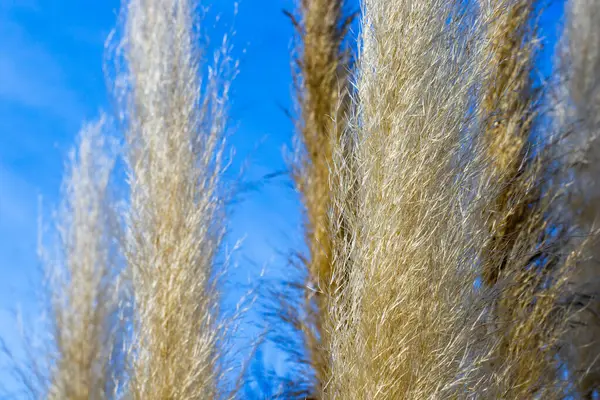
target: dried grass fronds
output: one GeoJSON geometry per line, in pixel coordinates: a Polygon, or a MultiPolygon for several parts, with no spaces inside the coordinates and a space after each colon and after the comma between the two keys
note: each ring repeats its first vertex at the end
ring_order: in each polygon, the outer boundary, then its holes
{"type": "Polygon", "coordinates": [[[122,378],[122,365],[112,357],[115,353],[121,326],[117,314],[120,299],[118,237],[120,230],[110,188],[111,177],[116,157],[115,143],[108,136],[108,122],[103,115],[97,121],[84,125],[79,133],[77,146],[70,154],[63,181],[61,204],[57,214],[55,235],[48,245],[44,237],[40,237],[39,251],[45,278],[41,299],[44,316],[40,323],[33,326],[33,330],[44,329],[43,336],[32,337],[23,326],[24,358],[21,363],[7,347],[3,351],[12,358],[15,376],[23,386],[23,395],[33,399],[101,400],[112,398],[122,378]]]}
{"type": "Polygon", "coordinates": [[[335,145],[334,201],[332,209],[334,248],[334,277],[347,276],[348,283],[330,297],[331,323],[327,326],[331,344],[332,374],[323,392],[324,398],[355,399],[410,399],[463,397],[472,385],[479,358],[472,340],[481,313],[479,296],[473,284],[477,274],[475,260],[488,235],[482,230],[476,230],[472,220],[480,218],[482,197],[490,190],[494,182],[477,179],[485,147],[472,134],[471,105],[480,101],[476,90],[486,70],[482,27],[485,21],[474,18],[464,5],[445,0],[409,1],[366,0],[363,4],[362,45],[359,57],[355,116],[345,135],[335,145]]]}
{"type": "Polygon", "coordinates": [[[559,144],[568,157],[570,168],[566,173],[566,181],[571,182],[568,201],[563,211],[572,218],[574,225],[574,234],[571,239],[571,246],[582,253],[568,282],[564,301],[571,304],[574,312],[569,319],[569,328],[565,333],[562,357],[582,398],[591,399],[600,388],[600,278],[598,227],[600,221],[598,176],[600,176],[600,142],[598,138],[600,131],[600,92],[599,88],[600,54],[600,3],[590,0],[571,0],[566,7],[566,19],[563,36],[559,45],[558,56],[560,88],[559,101],[556,119],[560,129],[570,134],[559,144]]]}
{"type": "Polygon", "coordinates": [[[109,399],[118,385],[119,366],[112,359],[118,327],[117,315],[119,298],[118,283],[119,268],[116,241],[120,229],[115,211],[110,202],[109,183],[115,160],[115,149],[110,149],[105,130],[106,120],[102,116],[96,123],[85,125],[80,134],[78,151],[71,153],[71,168],[67,173],[64,192],[64,200],[59,229],[60,241],[65,265],[62,270],[58,265],[48,265],[52,289],[52,313],[54,324],[54,339],[57,351],[56,364],[52,371],[52,385],[47,397],[58,399],[109,399]]]}
{"type": "Polygon", "coordinates": [[[540,195],[539,189],[535,187],[535,168],[530,159],[533,148],[530,137],[535,116],[535,106],[536,100],[531,80],[534,67],[535,48],[536,44],[535,27],[536,22],[532,20],[535,2],[528,0],[507,0],[490,3],[482,2],[482,9],[489,14],[490,23],[487,27],[488,45],[486,50],[489,54],[488,77],[484,84],[484,99],[482,103],[482,113],[486,120],[484,138],[489,159],[491,179],[498,181],[501,188],[496,197],[495,204],[490,204],[490,231],[493,237],[484,251],[483,281],[488,285],[494,285],[505,267],[508,257],[523,226],[527,224],[527,218],[537,211],[529,211],[540,195]]]}
{"type": "Polygon", "coordinates": [[[112,358],[118,330],[117,311],[119,299],[118,281],[119,269],[116,241],[119,229],[114,207],[110,202],[109,184],[115,160],[114,143],[112,150],[106,132],[106,119],[102,116],[97,122],[84,126],[80,133],[77,151],[70,154],[70,165],[64,185],[64,197],[58,229],[62,261],[55,264],[51,261],[46,267],[51,287],[51,314],[53,327],[52,336],[56,350],[51,375],[51,384],[46,397],[56,399],[109,399],[118,385],[119,367],[112,358]]]}
{"type": "Polygon", "coordinates": [[[340,137],[339,124],[333,124],[334,120],[341,120],[345,111],[348,68],[348,53],[342,46],[346,31],[353,17],[343,18],[343,1],[320,0],[314,1],[302,0],[299,13],[301,17],[300,21],[294,22],[299,36],[299,55],[297,61],[296,89],[301,116],[298,121],[299,141],[298,147],[299,159],[294,172],[294,177],[306,208],[307,222],[307,241],[310,246],[310,269],[315,278],[324,284],[329,281],[331,267],[327,217],[328,201],[330,196],[329,183],[329,169],[331,157],[330,137],[340,137]]]}
{"type": "Polygon", "coordinates": [[[489,306],[486,324],[488,358],[480,372],[484,374],[482,381],[486,382],[475,392],[491,398],[506,398],[515,399],[537,397],[548,399],[563,399],[569,384],[561,375],[561,361],[557,356],[562,345],[562,336],[567,328],[572,310],[571,303],[565,300],[565,289],[579,256],[578,250],[568,251],[568,231],[564,231],[567,221],[555,213],[562,195],[553,188],[548,189],[537,203],[529,206],[535,210],[522,222],[513,247],[507,255],[506,266],[493,287],[489,289],[489,306]]]}
{"type": "Polygon", "coordinates": [[[556,302],[559,291],[555,284],[549,285],[552,266],[558,263],[556,256],[548,253],[557,251],[559,238],[550,239],[548,231],[553,229],[548,219],[549,199],[554,195],[552,187],[543,188],[543,180],[548,178],[545,162],[546,150],[531,138],[539,100],[532,83],[537,42],[536,33],[535,2],[528,0],[508,0],[493,2],[481,1],[482,10],[490,14],[490,23],[487,27],[488,44],[486,50],[490,55],[481,113],[486,119],[483,135],[489,162],[486,174],[498,184],[498,191],[490,195],[486,222],[490,237],[483,250],[481,262],[483,284],[490,288],[493,300],[488,317],[488,333],[499,341],[492,345],[488,375],[490,382],[486,395],[508,398],[530,397],[535,393],[555,397],[561,392],[557,385],[557,362],[553,357],[556,349],[557,333],[554,325],[560,323],[556,316],[556,302]],[[548,198],[542,200],[544,189],[548,198]]]}
{"type": "Polygon", "coordinates": [[[327,318],[328,311],[324,304],[323,293],[331,292],[336,284],[332,279],[331,252],[331,238],[329,234],[328,210],[331,198],[329,171],[332,161],[331,138],[340,136],[348,101],[347,95],[349,59],[349,52],[344,45],[344,39],[354,15],[344,17],[344,0],[301,0],[298,7],[298,19],[288,13],[297,31],[298,53],[295,63],[295,87],[300,117],[297,121],[296,160],[293,166],[293,179],[303,201],[305,216],[305,232],[309,253],[305,263],[308,269],[308,281],[303,309],[304,318],[288,314],[285,319],[294,320],[304,334],[304,340],[316,378],[318,387],[329,378],[326,332],[322,329],[323,319],[327,318]]]}
{"type": "Polygon", "coordinates": [[[186,0],[130,0],[125,7],[125,30],[120,47],[124,54],[126,73],[120,81],[125,118],[129,173],[128,178],[131,192],[126,255],[134,293],[134,335],[131,352],[132,360],[129,394],[134,399],[213,399],[220,395],[218,385],[221,376],[219,343],[225,333],[225,327],[219,319],[219,296],[215,279],[223,272],[214,269],[215,258],[224,234],[224,201],[220,178],[227,163],[223,153],[230,84],[237,71],[237,63],[230,58],[230,45],[226,36],[209,67],[205,62],[196,19],[199,11],[195,2],[186,0]]]}
{"type": "MultiPolygon", "coordinates": [[[[549,127],[534,141],[532,135],[538,100],[530,87],[535,41],[534,32],[536,21],[530,21],[534,4],[510,1],[517,14],[505,13],[508,23],[492,24],[492,33],[509,39],[502,41],[491,41],[491,49],[502,55],[493,66],[498,71],[491,75],[490,92],[484,105],[490,115],[500,114],[502,122],[489,126],[486,134],[491,165],[488,173],[502,184],[494,202],[489,205],[492,216],[487,222],[492,235],[483,255],[483,281],[491,288],[492,300],[488,333],[499,340],[491,346],[489,370],[484,370],[490,383],[484,393],[488,396],[506,398],[527,398],[535,396],[560,399],[574,390],[571,382],[586,381],[588,388],[578,389],[583,396],[592,396],[589,383],[595,373],[580,366],[590,366],[598,353],[590,347],[590,336],[581,333],[582,316],[589,312],[589,301],[581,300],[590,297],[580,285],[588,238],[583,242],[574,238],[577,233],[577,222],[564,206],[573,181],[568,152],[555,148],[571,142],[572,132],[569,126],[549,127]],[[568,379],[563,377],[563,368],[572,370],[568,379]]],[[[505,11],[505,5],[496,3],[500,10],[505,11]]]]}

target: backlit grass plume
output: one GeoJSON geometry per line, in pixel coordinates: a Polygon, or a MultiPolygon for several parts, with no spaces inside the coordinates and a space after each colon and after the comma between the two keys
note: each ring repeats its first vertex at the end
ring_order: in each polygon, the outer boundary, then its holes
{"type": "Polygon", "coordinates": [[[218,344],[224,332],[219,319],[218,306],[219,298],[214,279],[219,272],[214,269],[215,257],[224,233],[221,175],[225,166],[223,152],[230,82],[238,65],[229,58],[229,45],[225,37],[210,66],[206,64],[197,20],[200,10],[196,2],[189,0],[130,0],[125,7],[125,27],[121,45],[126,68],[124,80],[120,81],[126,118],[128,177],[131,193],[126,256],[134,293],[134,335],[130,352],[133,359],[128,390],[133,399],[212,399],[218,397],[219,365],[220,350],[218,344]]]}
{"type": "Polygon", "coordinates": [[[118,283],[117,278],[119,267],[117,263],[115,239],[118,232],[115,210],[111,204],[109,184],[115,158],[105,131],[105,118],[101,117],[97,122],[84,126],[79,137],[78,149],[71,154],[70,165],[64,185],[64,199],[58,229],[61,254],[60,264],[48,264],[47,269],[51,285],[53,333],[57,357],[51,367],[51,383],[47,397],[54,399],[110,399],[118,380],[119,367],[112,358],[117,330],[118,283]]]}
{"type": "MultiPolygon", "coordinates": [[[[487,178],[498,182],[498,190],[487,199],[489,216],[486,220],[490,236],[482,254],[482,280],[491,290],[493,302],[489,311],[487,333],[498,338],[490,355],[491,370],[486,371],[493,383],[487,388],[488,395],[514,398],[539,393],[554,397],[561,391],[557,386],[557,363],[554,358],[560,321],[555,315],[559,284],[543,289],[542,282],[547,281],[558,260],[560,238],[551,239],[548,231],[552,229],[549,208],[556,190],[543,182],[549,178],[550,172],[547,168],[548,152],[542,143],[536,143],[533,133],[539,99],[533,85],[537,39],[536,35],[535,2],[528,0],[509,0],[493,2],[481,1],[482,11],[490,14],[490,22],[486,30],[488,43],[486,50],[491,56],[484,88],[484,99],[481,105],[485,121],[483,135],[488,159],[487,178]]],[[[543,139],[549,143],[554,139],[547,134],[543,139]]]]}
{"type": "Polygon", "coordinates": [[[322,295],[331,291],[337,283],[332,279],[331,238],[329,234],[328,211],[331,196],[329,171],[332,161],[331,137],[338,138],[343,127],[343,120],[348,100],[347,95],[349,59],[350,54],[343,44],[348,27],[353,17],[344,15],[344,0],[300,0],[298,6],[298,20],[288,13],[296,29],[298,45],[295,63],[295,87],[299,112],[297,123],[296,153],[297,157],[293,172],[295,184],[301,196],[305,215],[305,235],[309,254],[306,261],[310,289],[306,290],[305,321],[300,323],[311,364],[319,386],[329,378],[329,363],[326,351],[327,336],[321,325],[328,312],[322,295]]]}
{"type": "Polygon", "coordinates": [[[566,286],[564,301],[572,306],[573,315],[569,319],[569,324],[565,334],[563,350],[564,361],[582,398],[592,399],[600,387],[600,276],[598,231],[600,220],[600,192],[598,184],[600,173],[600,144],[598,136],[600,132],[600,90],[598,78],[600,73],[600,3],[590,0],[572,0],[567,3],[565,26],[558,53],[560,90],[557,120],[561,122],[560,129],[569,133],[560,144],[561,152],[567,155],[571,167],[567,175],[570,182],[568,204],[564,211],[573,219],[574,233],[571,238],[573,251],[580,251],[581,255],[566,286]]]}
{"type": "Polygon", "coordinates": [[[484,136],[490,164],[490,172],[495,180],[500,180],[501,189],[497,196],[497,204],[493,205],[492,216],[490,220],[493,237],[485,253],[483,277],[486,284],[494,286],[506,265],[507,257],[511,252],[519,233],[519,229],[528,216],[528,202],[536,200],[527,198],[540,194],[528,193],[532,190],[527,185],[527,176],[532,150],[530,138],[534,116],[534,106],[535,96],[531,82],[534,65],[535,47],[535,21],[531,21],[534,4],[532,0],[508,0],[489,3],[482,1],[482,10],[491,14],[487,32],[489,44],[486,50],[490,53],[489,74],[484,88],[483,114],[486,118],[486,123],[484,136]]]}
{"type": "Polygon", "coordinates": [[[84,125],[77,138],[77,146],[70,154],[63,181],[61,205],[56,215],[56,228],[52,240],[40,242],[40,253],[45,278],[42,296],[45,317],[36,328],[46,329],[42,337],[34,337],[28,332],[23,333],[25,356],[21,363],[9,349],[4,349],[12,359],[14,375],[23,386],[24,392],[20,394],[33,399],[40,398],[78,400],[90,399],[99,400],[112,398],[122,377],[122,365],[114,358],[120,327],[117,311],[119,303],[118,222],[110,187],[112,172],[116,157],[115,147],[108,134],[108,123],[103,115],[97,121],[84,125]]]}
{"type": "Polygon", "coordinates": [[[348,276],[346,285],[330,297],[328,329],[332,365],[330,380],[323,387],[324,398],[349,399],[410,399],[462,397],[474,383],[470,380],[477,368],[474,333],[480,303],[473,285],[477,274],[475,260],[488,235],[471,221],[481,218],[480,201],[493,187],[493,183],[476,179],[484,152],[483,144],[473,135],[472,103],[481,101],[475,89],[484,75],[487,66],[481,20],[471,16],[470,10],[457,2],[444,0],[410,1],[365,0],[363,5],[362,38],[357,68],[355,114],[348,129],[334,147],[334,200],[332,211],[332,237],[349,238],[334,242],[333,276],[348,276]],[[335,235],[340,229],[346,231],[346,235],[335,235]],[[349,188],[357,188],[356,195],[349,188]]]}

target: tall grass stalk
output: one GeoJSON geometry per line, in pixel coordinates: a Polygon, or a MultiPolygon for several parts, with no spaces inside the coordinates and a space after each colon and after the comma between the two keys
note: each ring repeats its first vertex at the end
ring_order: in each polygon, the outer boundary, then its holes
{"type": "Polygon", "coordinates": [[[591,399],[600,388],[600,279],[598,225],[600,221],[598,178],[600,171],[600,143],[598,136],[600,129],[600,92],[598,82],[600,67],[600,3],[589,0],[572,0],[567,3],[563,36],[559,44],[558,57],[560,89],[557,116],[562,131],[568,132],[568,136],[561,142],[561,150],[567,154],[571,168],[567,172],[566,182],[570,182],[568,203],[564,210],[573,219],[574,231],[571,239],[572,251],[582,252],[566,285],[564,301],[570,304],[573,312],[564,339],[563,356],[581,398],[591,399]]]}
{"type": "Polygon", "coordinates": [[[334,147],[334,204],[332,209],[333,237],[345,238],[334,243],[334,276],[347,276],[348,283],[331,297],[329,329],[332,366],[331,379],[324,387],[325,398],[385,399],[396,398],[411,399],[461,397],[468,389],[477,363],[471,340],[480,311],[474,284],[477,272],[475,260],[487,236],[484,231],[475,229],[474,219],[481,218],[480,201],[493,187],[492,182],[476,179],[484,153],[482,141],[471,135],[474,124],[471,105],[481,102],[476,88],[486,70],[482,20],[470,17],[471,13],[457,2],[443,0],[411,1],[365,0],[363,4],[362,35],[356,82],[355,115],[344,135],[334,147]],[[357,187],[355,196],[348,187],[357,187]],[[337,235],[340,229],[347,231],[345,235],[337,235]]]}
{"type": "Polygon", "coordinates": [[[116,157],[116,147],[108,135],[108,121],[103,115],[97,121],[84,125],[77,138],[77,146],[70,153],[63,181],[61,205],[56,216],[56,234],[49,243],[41,238],[39,250],[45,278],[42,299],[46,308],[41,324],[35,326],[48,330],[42,337],[33,338],[24,333],[25,360],[20,364],[15,356],[15,375],[24,386],[25,394],[31,398],[82,400],[86,399],[111,399],[122,378],[122,366],[112,357],[118,344],[117,339],[121,326],[117,314],[120,297],[118,243],[119,226],[110,188],[111,177],[116,157]]]}
{"type": "Polygon", "coordinates": [[[550,274],[554,264],[558,263],[557,256],[548,254],[561,251],[558,238],[550,239],[548,233],[553,222],[548,212],[556,189],[544,183],[549,176],[547,143],[554,139],[548,135],[542,138],[534,134],[541,96],[532,85],[535,74],[536,51],[538,45],[536,3],[528,0],[509,0],[493,2],[481,1],[482,10],[490,15],[490,23],[487,28],[487,51],[491,57],[482,105],[482,115],[486,118],[483,135],[489,160],[486,174],[499,185],[497,192],[491,195],[487,207],[490,216],[486,220],[490,237],[483,250],[482,259],[482,279],[495,299],[489,311],[487,331],[498,339],[490,359],[492,367],[488,372],[492,381],[487,391],[492,395],[514,398],[540,393],[550,397],[559,395],[560,390],[557,386],[557,364],[554,358],[559,320],[555,317],[556,297],[560,291],[557,285],[545,290],[541,287],[550,274]],[[539,295],[543,300],[535,300],[539,295]]]}
{"type": "Polygon", "coordinates": [[[201,11],[194,0],[132,0],[126,3],[124,33],[120,48],[124,53],[125,73],[120,82],[126,127],[128,176],[131,193],[126,256],[134,293],[134,336],[131,350],[132,362],[128,392],[135,399],[211,399],[219,397],[219,383],[222,373],[219,362],[222,353],[219,344],[225,329],[219,318],[219,295],[214,279],[222,272],[215,269],[215,258],[224,234],[224,199],[222,194],[221,177],[227,162],[223,153],[230,84],[238,66],[229,56],[230,44],[225,36],[211,64],[206,63],[197,17],[201,11]]]}
{"type": "Polygon", "coordinates": [[[296,29],[298,44],[295,65],[295,87],[300,117],[297,121],[296,158],[293,168],[294,181],[302,199],[305,215],[305,233],[309,256],[305,259],[308,270],[308,289],[304,291],[306,305],[303,312],[307,316],[293,318],[303,333],[311,365],[316,377],[317,385],[316,393],[320,391],[319,387],[328,380],[329,364],[327,353],[327,334],[323,327],[323,320],[327,317],[328,311],[323,298],[339,284],[332,279],[331,240],[329,233],[328,211],[331,196],[329,171],[332,163],[331,138],[338,138],[343,128],[343,121],[348,102],[349,51],[344,47],[344,39],[353,16],[345,16],[343,0],[300,0],[298,6],[299,20],[289,14],[296,29]]]}

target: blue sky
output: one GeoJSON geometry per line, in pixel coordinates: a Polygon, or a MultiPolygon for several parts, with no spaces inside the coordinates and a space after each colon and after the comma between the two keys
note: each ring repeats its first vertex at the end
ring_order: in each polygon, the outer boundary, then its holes
{"type": "MultiPolygon", "coordinates": [[[[19,305],[32,316],[38,311],[32,299],[32,288],[37,279],[36,241],[39,197],[43,198],[42,214],[47,218],[50,210],[57,202],[64,160],[82,123],[97,117],[99,109],[108,108],[102,68],[104,40],[116,21],[119,0],[88,1],[74,0],[0,0],[0,334],[10,345],[17,346],[14,321],[9,312],[19,305]]],[[[236,127],[231,143],[237,149],[233,171],[246,164],[245,179],[251,181],[286,168],[281,148],[291,145],[293,125],[282,109],[292,109],[290,63],[291,25],[280,10],[293,8],[292,0],[245,0],[240,2],[238,16],[232,19],[233,5],[231,0],[214,0],[212,13],[223,14],[218,30],[235,28],[235,55],[241,61],[241,72],[234,85],[231,115],[236,127]]],[[[239,266],[231,278],[237,284],[254,282],[260,268],[265,266],[269,279],[283,276],[288,272],[285,254],[291,249],[298,249],[301,242],[301,217],[297,198],[286,179],[276,179],[245,195],[241,203],[236,204],[230,220],[231,232],[227,240],[231,243],[244,236],[243,248],[235,255],[239,266]]],[[[548,49],[552,49],[561,2],[557,0],[545,17],[544,32],[550,39],[548,49]]],[[[267,345],[264,357],[278,373],[286,374],[285,356],[267,345]]],[[[241,341],[256,334],[258,330],[249,325],[244,327],[241,341]]],[[[545,71],[549,64],[547,51],[541,65],[545,71]]],[[[0,387],[8,378],[0,369],[0,387]]],[[[248,318],[258,320],[260,316],[253,311],[248,318]]],[[[227,297],[233,302],[239,291],[227,297]]]]}
{"type": "Polygon", "coordinates": [[[85,9],[74,1],[66,2],[60,6],[46,2],[11,0],[0,5],[0,163],[0,236],[2,240],[0,246],[0,332],[9,342],[14,336],[14,322],[6,314],[18,305],[33,312],[32,283],[36,281],[36,243],[39,195],[49,204],[56,202],[65,155],[71,145],[73,137],[83,120],[93,118],[97,109],[105,100],[100,72],[103,41],[110,25],[111,9],[85,9]]]}
{"type": "MultiPolygon", "coordinates": [[[[64,161],[81,123],[96,118],[99,110],[108,108],[102,68],[104,40],[116,22],[119,0],[84,2],[77,0],[5,0],[0,2],[0,239],[0,337],[19,350],[12,312],[18,304],[31,317],[39,311],[32,297],[34,285],[38,282],[36,250],[38,210],[38,197],[42,198],[44,219],[49,220],[50,211],[57,203],[64,161]]],[[[233,172],[245,165],[244,180],[254,181],[265,175],[286,168],[281,148],[291,145],[293,125],[281,108],[291,109],[290,41],[293,31],[281,8],[292,9],[291,0],[248,0],[240,2],[238,16],[233,20],[233,1],[213,1],[211,15],[222,14],[217,31],[235,29],[234,54],[241,62],[241,72],[234,85],[231,116],[236,128],[231,140],[236,154],[233,172]]],[[[286,271],[285,254],[289,248],[297,246],[301,237],[301,217],[296,196],[285,179],[278,179],[244,195],[242,202],[236,205],[231,216],[229,243],[245,237],[242,248],[235,257],[239,266],[231,276],[233,283],[252,283],[260,268],[266,267],[267,277],[277,277],[286,271]]],[[[266,348],[266,359],[278,370],[285,369],[282,356],[266,348]]],[[[244,325],[241,340],[257,335],[256,328],[244,325]]],[[[0,386],[8,380],[7,374],[0,369],[0,386]]],[[[227,298],[233,302],[240,293],[232,293],[227,298]]],[[[259,319],[257,313],[250,313],[249,319],[259,319]]]]}

